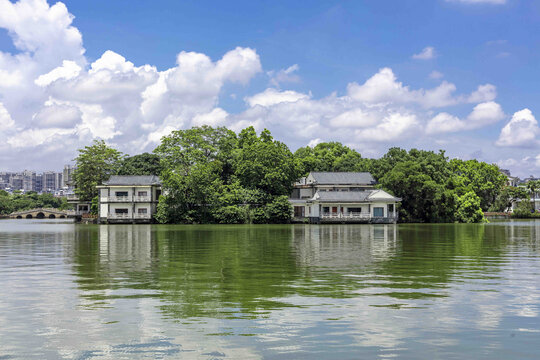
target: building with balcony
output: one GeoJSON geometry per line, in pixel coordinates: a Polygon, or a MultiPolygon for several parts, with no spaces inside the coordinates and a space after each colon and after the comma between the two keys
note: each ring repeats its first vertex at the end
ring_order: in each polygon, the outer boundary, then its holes
{"type": "Polygon", "coordinates": [[[100,223],[148,223],[153,221],[153,217],[156,211],[158,201],[161,194],[161,183],[157,176],[152,175],[148,176],[112,176],[100,186],[97,187],[99,192],[99,214],[98,219],[100,223]]]}
{"type": "Polygon", "coordinates": [[[297,221],[303,221],[307,220],[312,223],[394,223],[398,220],[397,206],[401,200],[382,190],[375,188],[376,182],[369,172],[312,172],[306,177],[301,179],[294,185],[294,189],[289,200],[294,210],[293,218],[297,221]]]}

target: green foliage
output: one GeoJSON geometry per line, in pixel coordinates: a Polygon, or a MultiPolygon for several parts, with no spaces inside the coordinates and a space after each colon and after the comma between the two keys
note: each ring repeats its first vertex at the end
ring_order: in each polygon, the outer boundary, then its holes
{"type": "Polygon", "coordinates": [[[160,158],[163,169],[161,176],[163,187],[167,195],[160,200],[156,219],[161,222],[182,222],[186,223],[199,222],[209,222],[213,220],[212,215],[213,209],[218,201],[219,194],[223,192],[222,187],[231,182],[233,153],[237,143],[236,134],[223,127],[214,129],[208,126],[204,126],[183,130],[173,131],[170,135],[162,138],[162,142],[154,151],[160,158]]]}
{"type": "Polygon", "coordinates": [[[457,221],[465,223],[473,223],[486,221],[480,206],[481,201],[480,197],[476,195],[473,191],[470,191],[461,196],[459,196],[457,200],[456,219],[457,221]]]}
{"type": "Polygon", "coordinates": [[[143,153],[141,154],[125,158],[119,164],[119,168],[116,175],[160,175],[161,171],[160,158],[157,154],[143,153]]]}
{"type": "Polygon", "coordinates": [[[265,129],[258,138],[253,126],[241,131],[238,137],[238,148],[235,153],[234,166],[234,172],[235,176],[243,187],[250,189],[257,189],[271,196],[290,195],[294,182],[298,179],[299,175],[295,163],[293,155],[285,144],[273,139],[269,131],[265,129]]]}
{"type": "Polygon", "coordinates": [[[97,215],[99,211],[99,198],[100,197],[96,196],[92,199],[90,209],[90,213],[94,215],[97,215]]]}
{"type": "Polygon", "coordinates": [[[524,187],[517,187],[505,186],[499,193],[494,203],[490,206],[489,211],[494,212],[502,212],[506,211],[511,208],[514,202],[520,199],[528,199],[529,195],[527,191],[524,187]]]}
{"type": "Polygon", "coordinates": [[[283,196],[276,197],[273,201],[266,206],[266,211],[269,223],[287,223],[291,221],[293,208],[289,201],[287,196],[283,195],[283,196]]]}
{"type": "Polygon", "coordinates": [[[534,211],[533,204],[526,198],[521,201],[519,201],[516,207],[513,211],[512,216],[516,218],[529,218],[534,217],[534,211]]]}
{"type": "Polygon", "coordinates": [[[308,146],[298,149],[294,154],[299,172],[302,176],[306,176],[311,171],[365,171],[361,169],[364,166],[362,157],[359,153],[338,142],[326,142],[317,144],[314,148],[308,146]]]}
{"type": "Polygon", "coordinates": [[[96,186],[100,185],[112,175],[116,173],[123,158],[123,154],[107,145],[103,140],[94,140],[92,145],[79,150],[79,154],[76,159],[76,169],[73,175],[76,187],[75,191],[81,200],[88,201],[98,195],[96,186]]]}
{"type": "Polygon", "coordinates": [[[60,210],[64,210],[70,208],[70,206],[67,202],[66,198],[62,197],[54,197],[51,193],[46,193],[38,195],[36,192],[28,192],[24,194],[20,192],[15,192],[11,195],[4,191],[0,193],[0,215],[5,215],[13,212],[37,208],[56,208],[60,210]]]}
{"type": "Polygon", "coordinates": [[[248,222],[248,212],[246,206],[233,205],[229,206],[219,207],[213,211],[213,215],[216,222],[223,224],[242,224],[248,222]]]}
{"type": "Polygon", "coordinates": [[[500,172],[496,165],[489,164],[475,160],[464,161],[459,159],[452,159],[449,166],[454,174],[454,179],[456,186],[461,188],[461,192],[473,191],[481,200],[481,208],[485,211],[492,206],[506,181],[506,176],[500,172]]]}

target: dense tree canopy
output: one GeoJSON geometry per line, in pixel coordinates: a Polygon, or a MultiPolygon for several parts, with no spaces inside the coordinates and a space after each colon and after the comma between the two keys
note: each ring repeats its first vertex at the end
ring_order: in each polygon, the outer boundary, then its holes
{"type": "Polygon", "coordinates": [[[16,192],[11,195],[4,190],[0,190],[0,215],[5,215],[13,212],[37,208],[57,208],[63,210],[69,208],[65,197],[56,197],[49,193],[38,194],[35,192],[30,192],[24,193],[16,192]]]}
{"type": "Polygon", "coordinates": [[[119,166],[118,170],[116,171],[117,175],[160,175],[161,171],[160,159],[159,155],[147,153],[142,153],[142,154],[131,156],[126,158],[119,162],[118,166],[119,166]]]}
{"type": "Polygon", "coordinates": [[[120,164],[123,159],[124,155],[116,149],[110,147],[102,140],[95,140],[91,146],[87,146],[79,150],[79,154],[75,160],[76,164],[76,168],[73,175],[76,187],[75,191],[81,200],[91,201],[97,194],[96,186],[100,185],[112,175],[117,172],[120,164]]]}
{"type": "Polygon", "coordinates": [[[483,211],[504,211],[517,199],[523,198],[525,190],[504,186],[506,179],[497,166],[474,160],[449,159],[443,151],[436,152],[413,149],[392,148],[379,159],[364,159],[357,151],[337,142],[320,143],[313,147],[301,147],[293,154],[285,144],[274,139],[266,128],[259,134],[250,126],[238,134],[226,128],[203,126],[174,132],[162,138],[153,155],[146,153],[126,158],[100,140],[78,152],[76,177],[77,191],[84,199],[91,199],[96,193],[94,188],[112,174],[131,175],[160,174],[164,190],[156,217],[161,222],[269,223],[290,221],[291,207],[287,199],[294,182],[311,171],[369,171],[378,182],[377,186],[403,199],[399,208],[401,221],[418,222],[483,222],[483,211]]]}

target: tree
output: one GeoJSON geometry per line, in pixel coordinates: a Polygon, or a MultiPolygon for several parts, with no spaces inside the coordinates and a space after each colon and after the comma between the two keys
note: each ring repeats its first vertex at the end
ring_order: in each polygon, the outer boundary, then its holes
{"type": "Polygon", "coordinates": [[[123,154],[115,149],[110,147],[102,140],[94,140],[93,144],[78,150],[79,154],[75,160],[76,166],[73,176],[75,183],[75,192],[81,200],[88,201],[98,195],[96,186],[100,185],[112,175],[116,173],[123,158],[123,154]]]}
{"type": "Polygon", "coordinates": [[[292,206],[289,201],[287,196],[278,196],[270,203],[266,207],[266,211],[268,218],[269,222],[274,223],[287,223],[291,221],[292,215],[292,210],[293,212],[292,206]]]}
{"type": "Polygon", "coordinates": [[[498,195],[495,201],[489,210],[495,212],[503,212],[508,210],[512,208],[513,203],[521,199],[529,199],[529,194],[525,188],[520,186],[519,187],[505,186],[502,190],[498,195]]]}
{"type": "Polygon", "coordinates": [[[216,203],[220,188],[231,181],[233,152],[237,143],[236,133],[223,127],[215,128],[204,126],[184,130],[173,131],[170,135],[163,137],[161,143],[154,151],[160,158],[163,169],[161,176],[164,191],[167,195],[161,197],[156,218],[161,222],[207,222],[212,220],[211,211],[216,203]]]}
{"type": "Polygon", "coordinates": [[[308,146],[298,149],[294,154],[298,169],[301,175],[305,176],[312,171],[358,171],[362,160],[361,154],[338,142],[325,142],[318,144],[312,148],[308,146]]]}
{"type": "Polygon", "coordinates": [[[159,155],[147,153],[141,153],[143,154],[136,155],[123,159],[119,164],[119,168],[117,172],[118,175],[160,175],[161,171],[160,159],[159,155]]]}
{"type": "Polygon", "coordinates": [[[536,193],[540,188],[540,181],[538,180],[531,180],[526,183],[526,188],[530,191],[532,199],[533,199],[533,212],[536,208],[536,193]]]}
{"type": "Polygon", "coordinates": [[[456,218],[457,221],[465,223],[475,223],[485,221],[485,220],[480,204],[481,200],[472,190],[463,195],[458,197],[457,201],[456,218]]]}
{"type": "Polygon", "coordinates": [[[294,182],[298,180],[299,176],[293,155],[284,143],[274,140],[269,130],[264,129],[258,137],[253,127],[248,127],[240,132],[238,139],[238,149],[236,150],[234,162],[234,174],[242,186],[249,189],[257,189],[271,196],[271,197],[291,194],[294,182]]]}
{"type": "Polygon", "coordinates": [[[449,164],[454,175],[457,186],[463,188],[461,192],[464,193],[472,190],[481,199],[481,207],[485,212],[494,203],[498,195],[502,189],[506,181],[506,176],[500,172],[498,166],[475,160],[464,161],[459,159],[452,159],[449,164]]]}

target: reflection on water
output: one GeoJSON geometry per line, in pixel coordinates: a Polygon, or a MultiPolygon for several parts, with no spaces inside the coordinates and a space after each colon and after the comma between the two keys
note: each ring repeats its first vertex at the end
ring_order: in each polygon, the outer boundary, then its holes
{"type": "Polygon", "coordinates": [[[98,359],[103,358],[183,358],[210,359],[233,358],[414,358],[537,358],[540,353],[540,250],[540,221],[511,221],[480,225],[453,224],[393,225],[195,226],[117,225],[78,225],[63,221],[2,220],[0,229],[0,358],[98,359]]]}

